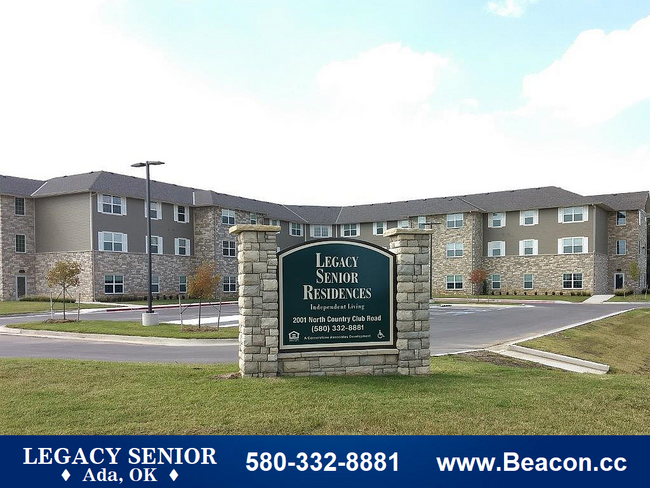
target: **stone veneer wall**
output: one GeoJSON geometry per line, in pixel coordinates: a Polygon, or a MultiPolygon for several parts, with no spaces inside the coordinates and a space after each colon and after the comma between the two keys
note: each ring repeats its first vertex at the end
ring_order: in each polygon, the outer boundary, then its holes
{"type": "Polygon", "coordinates": [[[594,253],[594,281],[595,283],[593,291],[594,294],[609,294],[613,284],[608,281],[608,258],[606,254],[598,253],[594,253]]]}
{"type": "Polygon", "coordinates": [[[432,294],[475,293],[469,277],[472,270],[482,266],[482,252],[483,236],[482,232],[483,226],[482,214],[476,213],[465,213],[462,228],[446,228],[446,215],[437,215],[428,219],[433,222],[432,229],[433,233],[432,238],[431,261],[432,267],[431,288],[432,294]],[[451,290],[446,289],[446,275],[463,275],[463,289],[451,290]],[[446,257],[446,245],[451,243],[463,243],[463,257],[446,257]]]}
{"type": "Polygon", "coordinates": [[[16,276],[26,276],[26,295],[34,295],[37,281],[34,275],[35,238],[34,233],[34,199],[25,198],[25,216],[15,216],[15,200],[13,196],[1,195],[0,201],[0,300],[16,300],[16,276]],[[18,233],[26,236],[26,253],[17,253],[15,249],[15,237],[18,233]]]}
{"type": "Polygon", "coordinates": [[[639,222],[639,212],[635,210],[627,211],[626,226],[616,226],[616,212],[610,212],[608,215],[608,252],[609,258],[607,283],[610,291],[614,291],[614,275],[617,273],[625,273],[625,286],[634,288],[638,290],[646,280],[647,254],[647,229],[645,221],[645,212],[643,212],[641,225],[639,222]],[[629,267],[631,263],[637,261],[641,272],[640,282],[633,282],[629,276],[629,267]],[[616,255],[616,240],[626,240],[626,255],[616,255]]]}
{"type": "Polygon", "coordinates": [[[47,284],[47,272],[54,266],[57,261],[64,260],[75,261],[81,264],[82,270],[80,277],[80,286],[68,289],[71,297],[77,299],[79,292],[81,295],[81,300],[90,301],[94,300],[93,287],[93,255],[92,251],[83,251],[79,252],[58,252],[36,253],[35,258],[36,295],[49,296],[52,292],[56,298],[61,291],[61,288],[50,288],[47,284]]]}
{"type": "MultiPolygon", "coordinates": [[[[490,274],[501,274],[502,283],[500,291],[521,294],[525,291],[527,294],[559,292],[567,293],[578,291],[594,292],[594,253],[585,254],[556,255],[515,256],[489,257],[483,257],[483,267],[488,273],[488,279],[490,274]],[[563,273],[583,273],[583,286],[582,290],[563,289],[563,273]],[[523,290],[523,282],[524,274],[533,274],[533,290],[523,290]]],[[[488,284],[488,291],[492,290],[488,284]]]]}
{"type": "MultiPolygon", "coordinates": [[[[94,251],[94,275],[95,299],[107,298],[104,292],[104,276],[116,274],[124,275],[124,295],[146,295],[148,290],[147,277],[147,255],[143,253],[122,253],[94,251]]],[[[152,274],[160,276],[160,295],[179,294],[179,276],[184,275],[190,277],[199,262],[192,256],[160,255],[152,255],[152,274]]]]}

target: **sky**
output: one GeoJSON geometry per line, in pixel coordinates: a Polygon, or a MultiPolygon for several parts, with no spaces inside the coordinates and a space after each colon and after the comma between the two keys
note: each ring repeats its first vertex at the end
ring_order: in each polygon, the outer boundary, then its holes
{"type": "Polygon", "coordinates": [[[167,164],[151,169],[154,180],[288,204],[343,205],[444,196],[553,185],[583,194],[650,190],[650,0],[244,0],[17,0],[0,2],[0,174],[40,179],[99,170],[143,176],[131,163],[157,159],[167,164]]]}

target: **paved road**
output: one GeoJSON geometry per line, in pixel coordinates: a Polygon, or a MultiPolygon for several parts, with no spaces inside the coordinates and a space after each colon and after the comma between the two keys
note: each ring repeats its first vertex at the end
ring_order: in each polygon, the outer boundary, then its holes
{"type": "MultiPolygon", "coordinates": [[[[431,307],[431,354],[441,354],[481,348],[546,332],[571,324],[591,320],[617,311],[638,308],[638,305],[615,304],[599,305],[569,304],[535,304],[531,306],[475,307],[431,307]]],[[[114,361],[207,363],[235,362],[237,357],[237,345],[233,343],[215,346],[160,346],[116,344],[55,339],[46,339],[0,335],[0,357],[44,357],[90,359],[114,361]]],[[[140,312],[123,311],[119,312],[87,312],[85,317],[99,320],[140,320],[140,312]]],[[[44,320],[42,316],[1,318],[0,324],[44,320]]],[[[162,320],[177,320],[178,312],[174,309],[163,309],[159,311],[162,320]]],[[[232,316],[237,313],[237,305],[223,306],[222,315],[232,316]]],[[[199,313],[196,309],[189,309],[183,316],[192,319],[199,313]]]]}

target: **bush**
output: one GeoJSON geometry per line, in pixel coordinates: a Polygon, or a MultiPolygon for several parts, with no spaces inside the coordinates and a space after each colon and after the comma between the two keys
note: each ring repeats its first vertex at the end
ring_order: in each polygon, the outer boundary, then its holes
{"type": "MultiPolygon", "coordinates": [[[[19,301],[32,302],[50,302],[50,297],[44,296],[25,296],[21,297],[19,301]]],[[[71,298],[66,298],[65,301],[67,303],[75,303],[77,299],[71,298]]],[[[53,302],[59,303],[63,303],[63,298],[53,298],[53,302]]]]}

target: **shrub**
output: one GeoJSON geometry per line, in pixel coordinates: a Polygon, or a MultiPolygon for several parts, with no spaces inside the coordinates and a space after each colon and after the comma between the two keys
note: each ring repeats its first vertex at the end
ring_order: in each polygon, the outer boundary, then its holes
{"type": "MultiPolygon", "coordinates": [[[[25,296],[21,297],[19,301],[32,302],[49,302],[51,297],[43,296],[25,296]]],[[[71,298],[66,298],[65,301],[67,303],[75,303],[77,299],[71,298]]],[[[63,298],[53,298],[53,302],[59,303],[63,303],[63,298]]]]}

